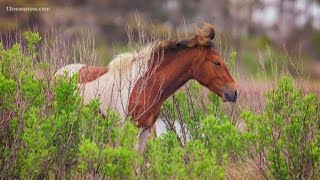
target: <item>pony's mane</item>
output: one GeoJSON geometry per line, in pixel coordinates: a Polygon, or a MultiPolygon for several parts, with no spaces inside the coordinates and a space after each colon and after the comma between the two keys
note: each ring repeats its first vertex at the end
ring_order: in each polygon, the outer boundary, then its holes
{"type": "Polygon", "coordinates": [[[198,29],[196,36],[190,39],[178,40],[172,41],[174,40],[166,40],[153,43],[145,47],[138,51],[128,52],[116,55],[113,59],[109,64],[108,67],[110,71],[125,70],[131,67],[135,61],[140,61],[138,62],[142,64],[147,65],[150,59],[153,59],[151,55],[158,53],[164,53],[171,50],[175,50],[175,51],[188,48],[197,47],[203,47],[210,48],[214,46],[212,40],[214,39],[215,33],[213,26],[205,22],[202,28],[198,29]]]}
{"type": "Polygon", "coordinates": [[[174,41],[170,40],[160,42],[158,48],[160,50],[178,50],[188,48],[197,47],[207,47],[209,48],[213,46],[213,44],[212,40],[213,40],[215,35],[215,31],[213,26],[207,23],[203,23],[205,24],[200,28],[197,31],[197,32],[196,36],[190,39],[178,40],[174,41]]]}
{"type": "Polygon", "coordinates": [[[141,50],[137,51],[128,52],[116,55],[109,64],[108,67],[110,71],[120,71],[118,70],[124,71],[131,67],[132,67],[133,63],[137,61],[142,64],[148,64],[149,59],[150,61],[151,54],[153,51],[154,44],[152,44],[142,48],[141,50]]]}

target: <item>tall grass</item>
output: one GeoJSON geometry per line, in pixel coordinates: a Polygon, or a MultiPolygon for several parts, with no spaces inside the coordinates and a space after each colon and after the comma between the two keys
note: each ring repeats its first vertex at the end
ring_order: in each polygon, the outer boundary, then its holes
{"type": "MultiPolygon", "coordinates": [[[[3,40],[0,46],[0,174],[2,179],[70,178],[75,179],[223,179],[264,179],[284,179],[319,178],[320,148],[319,150],[320,105],[319,96],[311,94],[310,89],[300,85],[301,80],[294,82],[291,77],[281,78],[289,71],[280,71],[271,83],[258,85],[243,82],[237,68],[236,58],[237,54],[234,50],[227,50],[224,56],[239,82],[240,98],[236,104],[225,104],[215,95],[209,92],[194,81],[190,82],[165,102],[161,112],[161,117],[167,132],[160,137],[149,140],[145,154],[139,155],[135,149],[137,142],[137,128],[130,121],[122,122],[116,112],[109,110],[107,117],[102,117],[99,112],[99,100],[94,100],[85,107],[77,88],[77,77],[52,79],[53,74],[57,68],[68,63],[79,62],[87,64],[100,64],[97,59],[93,41],[88,38],[79,38],[73,43],[63,41],[58,33],[53,32],[43,38],[37,33],[26,33],[22,36],[3,40]],[[177,123],[181,129],[176,129],[177,123]]],[[[261,74],[266,74],[261,67],[261,74]]]]}

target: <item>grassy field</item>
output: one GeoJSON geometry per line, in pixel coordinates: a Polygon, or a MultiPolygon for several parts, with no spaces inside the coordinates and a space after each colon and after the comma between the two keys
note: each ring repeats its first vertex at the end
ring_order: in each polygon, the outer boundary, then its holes
{"type": "Polygon", "coordinates": [[[57,36],[41,38],[38,33],[25,33],[22,40],[9,43],[8,47],[0,44],[0,179],[170,179],[320,179],[320,98],[320,89],[319,82],[292,76],[289,69],[272,70],[278,67],[271,65],[271,71],[261,68],[257,72],[260,76],[252,78],[243,78],[235,63],[236,53],[232,50],[227,56],[229,66],[236,78],[239,86],[239,100],[235,104],[224,103],[215,95],[192,80],[166,101],[162,109],[161,116],[168,131],[160,137],[151,138],[148,143],[146,152],[141,155],[136,152],[137,136],[138,130],[129,120],[122,124],[117,113],[110,110],[106,119],[99,114],[99,100],[94,100],[87,106],[82,105],[82,99],[77,89],[77,78],[51,80],[53,73],[64,64],[81,61],[90,64],[99,64],[94,49],[87,40],[81,40],[71,48],[57,36]],[[182,127],[179,132],[173,127],[176,122],[182,127]]]}

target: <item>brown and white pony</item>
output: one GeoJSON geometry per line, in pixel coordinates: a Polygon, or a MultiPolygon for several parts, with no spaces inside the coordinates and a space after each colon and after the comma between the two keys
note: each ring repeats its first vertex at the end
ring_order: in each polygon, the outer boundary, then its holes
{"type": "Polygon", "coordinates": [[[175,41],[164,41],[154,43],[136,52],[120,54],[113,59],[107,67],[96,67],[80,64],[72,64],[64,67],[57,71],[56,75],[62,75],[67,71],[70,76],[74,73],[79,73],[79,88],[84,99],[84,104],[95,98],[99,98],[101,102],[100,110],[105,116],[107,112],[106,109],[109,108],[119,112],[122,119],[124,120],[129,116],[138,123],[140,141],[138,145],[138,151],[143,152],[152,127],[155,123],[160,113],[160,109],[165,100],[186,83],[190,80],[194,79],[221,97],[223,101],[235,102],[237,99],[237,86],[230,74],[223,60],[214,47],[212,41],[215,35],[214,27],[206,23],[198,32],[196,36],[190,39],[175,41]]]}

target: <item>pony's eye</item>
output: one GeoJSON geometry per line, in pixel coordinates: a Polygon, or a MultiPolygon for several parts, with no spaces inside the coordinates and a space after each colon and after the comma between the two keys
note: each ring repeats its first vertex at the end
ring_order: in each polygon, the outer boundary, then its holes
{"type": "Polygon", "coordinates": [[[214,65],[219,66],[220,66],[220,62],[214,62],[214,65]]]}

